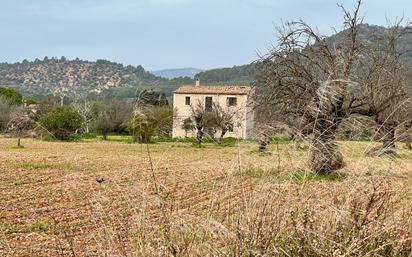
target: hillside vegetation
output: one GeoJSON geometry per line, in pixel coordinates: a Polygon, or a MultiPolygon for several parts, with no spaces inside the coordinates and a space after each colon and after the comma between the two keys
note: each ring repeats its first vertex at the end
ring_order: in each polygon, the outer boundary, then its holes
{"type": "Polygon", "coordinates": [[[69,60],[63,57],[59,59],[46,57],[42,60],[36,60],[32,62],[25,60],[20,63],[15,63],[11,64],[5,63],[0,64],[0,84],[17,88],[18,90],[27,94],[64,94],[70,96],[83,96],[92,93],[100,94],[112,90],[120,90],[127,91],[127,89],[141,87],[148,87],[157,89],[181,82],[178,80],[172,81],[164,78],[158,77],[148,72],[141,66],[124,66],[120,64],[104,60],[100,60],[93,62],[76,59],[77,60],[69,60]]]}

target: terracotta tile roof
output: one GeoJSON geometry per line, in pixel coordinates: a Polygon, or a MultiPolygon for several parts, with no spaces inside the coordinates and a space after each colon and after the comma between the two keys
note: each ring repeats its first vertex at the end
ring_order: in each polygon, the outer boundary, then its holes
{"type": "Polygon", "coordinates": [[[174,93],[183,94],[219,94],[240,95],[249,94],[252,88],[249,86],[239,86],[235,85],[221,86],[207,86],[199,85],[201,86],[188,85],[184,85],[174,91],[174,93]]]}

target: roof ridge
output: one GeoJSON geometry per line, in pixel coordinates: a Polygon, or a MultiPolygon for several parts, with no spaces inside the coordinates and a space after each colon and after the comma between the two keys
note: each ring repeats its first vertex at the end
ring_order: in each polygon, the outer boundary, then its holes
{"type": "Polygon", "coordinates": [[[196,93],[201,94],[217,94],[221,93],[230,94],[248,94],[252,89],[252,87],[247,85],[203,85],[199,86],[189,85],[183,85],[174,91],[174,93],[183,93],[192,94],[196,93]]]}

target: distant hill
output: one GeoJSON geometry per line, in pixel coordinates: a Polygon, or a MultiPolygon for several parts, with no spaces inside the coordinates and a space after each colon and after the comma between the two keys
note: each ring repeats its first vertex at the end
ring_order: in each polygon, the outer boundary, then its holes
{"type": "Polygon", "coordinates": [[[253,62],[252,64],[248,64],[239,66],[234,66],[230,68],[225,68],[213,69],[201,72],[195,75],[195,79],[199,79],[202,83],[207,84],[248,84],[252,82],[255,74],[256,66],[253,62]]]}
{"type": "MultiPolygon", "coordinates": [[[[249,64],[228,68],[214,69],[201,72],[195,75],[195,79],[200,79],[201,82],[205,84],[247,84],[253,82],[257,66],[256,62],[251,64],[249,64]]],[[[379,41],[377,39],[388,33],[388,29],[381,26],[365,24],[360,24],[360,39],[372,44],[379,41]]],[[[412,50],[412,34],[407,34],[399,40],[398,48],[412,50]]],[[[327,41],[332,42],[340,39],[346,32],[342,31],[327,38],[327,41]]],[[[405,59],[411,69],[412,69],[412,52],[408,52],[405,56],[405,59]]]]}
{"type": "Polygon", "coordinates": [[[193,79],[196,74],[203,71],[203,70],[195,68],[181,68],[177,69],[168,69],[153,71],[151,71],[151,73],[157,76],[165,78],[170,79],[181,77],[188,77],[192,79],[193,79]]]}
{"type": "MultiPolygon", "coordinates": [[[[360,34],[360,39],[365,42],[372,45],[379,47],[378,42],[385,34],[389,33],[389,29],[385,27],[376,25],[365,24],[361,24],[359,28],[360,34]]],[[[412,33],[408,33],[399,38],[397,48],[403,51],[408,51],[404,56],[408,65],[412,70],[412,33]]],[[[331,42],[338,40],[345,35],[344,34],[348,31],[343,31],[331,36],[327,39],[331,42]]]]}
{"type": "Polygon", "coordinates": [[[143,66],[124,66],[120,64],[104,60],[98,60],[94,62],[86,61],[77,59],[73,60],[69,60],[63,57],[59,59],[46,57],[42,60],[36,60],[31,62],[26,60],[20,63],[0,63],[0,85],[4,85],[16,88],[20,91],[27,94],[64,94],[70,96],[81,96],[93,93],[99,94],[104,91],[119,88],[154,87],[159,87],[163,85],[168,85],[172,82],[167,79],[156,76],[144,70],[143,66]]]}

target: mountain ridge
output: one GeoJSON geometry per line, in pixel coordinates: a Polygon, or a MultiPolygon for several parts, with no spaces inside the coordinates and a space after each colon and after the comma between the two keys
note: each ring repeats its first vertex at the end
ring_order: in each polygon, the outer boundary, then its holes
{"type": "MultiPolygon", "coordinates": [[[[138,88],[152,89],[163,92],[170,96],[175,89],[181,85],[194,83],[194,79],[198,79],[204,84],[212,85],[217,84],[249,84],[253,82],[258,62],[226,68],[211,69],[199,72],[192,77],[175,77],[171,79],[155,75],[144,69],[141,65],[135,66],[121,64],[105,60],[87,61],[78,59],[70,60],[64,57],[58,58],[50,58],[46,57],[42,60],[37,59],[33,61],[24,60],[17,63],[0,63],[0,85],[13,87],[25,94],[65,94],[71,96],[86,96],[90,94],[102,94],[108,91],[110,96],[132,97],[138,88]]],[[[373,43],[373,38],[379,37],[387,33],[387,28],[375,25],[362,24],[360,28],[361,38],[373,43]]],[[[412,34],[400,39],[399,47],[404,48],[412,45],[412,34]]],[[[339,40],[344,30],[326,38],[328,40],[339,40]]],[[[412,53],[408,53],[405,57],[408,64],[412,69],[412,53]]],[[[186,70],[192,68],[183,68],[181,69],[167,69],[165,70],[186,70]]]]}
{"type": "Polygon", "coordinates": [[[153,74],[159,77],[170,79],[181,77],[188,77],[192,79],[194,78],[197,73],[204,71],[204,70],[196,68],[190,67],[188,68],[181,68],[165,69],[150,71],[153,74]]]}

